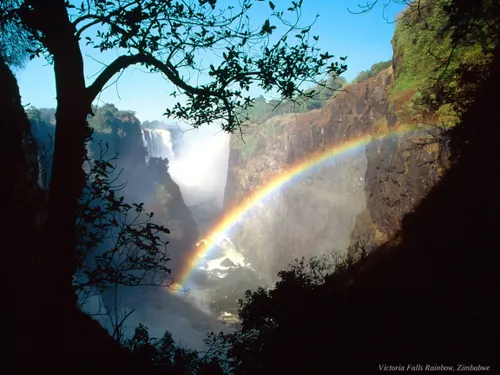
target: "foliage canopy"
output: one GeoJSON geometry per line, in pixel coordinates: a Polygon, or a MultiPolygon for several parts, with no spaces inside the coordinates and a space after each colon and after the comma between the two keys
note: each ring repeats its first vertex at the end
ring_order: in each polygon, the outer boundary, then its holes
{"type": "MultiPolygon", "coordinates": [[[[299,26],[302,1],[293,2],[282,10],[271,1],[267,5],[251,0],[244,0],[238,5],[232,5],[224,8],[215,1],[183,1],[161,0],[105,1],[94,0],[83,2],[78,6],[66,4],[75,36],[102,52],[119,49],[123,54],[105,68],[87,89],[89,99],[93,100],[110,78],[121,70],[133,64],[143,65],[153,71],[162,73],[175,87],[171,95],[175,97],[183,95],[186,100],[166,110],[165,115],[177,118],[195,126],[220,121],[224,130],[233,131],[242,121],[236,114],[236,108],[249,108],[254,100],[243,92],[258,84],[266,93],[275,90],[286,99],[305,93],[301,86],[308,82],[317,82],[317,77],[328,72],[336,77],[346,69],[346,65],[330,61],[333,56],[316,48],[318,36],[311,36],[311,25],[299,26]],[[251,8],[266,6],[271,15],[259,27],[251,24],[249,14],[251,8]],[[198,74],[206,83],[196,86],[192,86],[184,74],[198,74]],[[204,66],[199,56],[210,51],[221,51],[221,56],[209,58],[204,66]]],[[[47,11],[37,6],[38,0],[22,1],[20,7],[14,13],[28,30],[36,47],[31,50],[32,57],[44,54],[51,60],[52,50],[44,29],[38,20],[47,11]]]]}

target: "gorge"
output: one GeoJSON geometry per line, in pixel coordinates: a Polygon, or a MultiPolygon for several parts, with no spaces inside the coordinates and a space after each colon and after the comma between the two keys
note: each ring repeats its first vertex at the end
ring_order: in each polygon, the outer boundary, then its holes
{"type": "MultiPolygon", "coordinates": [[[[124,293],[124,305],[137,311],[131,322],[146,322],[158,336],[167,328],[178,338],[190,336],[189,331],[198,332],[188,344],[196,346],[195,340],[201,340],[203,332],[220,326],[216,318],[227,313],[231,321],[237,313],[236,300],[241,297],[246,289],[253,289],[260,285],[272,286],[278,272],[296,259],[335,252],[342,254],[356,251],[356,243],[361,241],[368,251],[385,241],[400,229],[400,221],[436,182],[445,166],[445,160],[440,149],[433,144],[419,149],[412,143],[416,132],[395,131],[405,125],[398,115],[397,103],[389,99],[394,73],[392,66],[365,81],[344,87],[340,93],[319,109],[303,113],[273,116],[258,126],[248,127],[242,139],[236,135],[224,140],[228,147],[227,181],[225,185],[223,207],[214,203],[215,194],[208,194],[206,200],[191,200],[195,204],[187,205],[183,197],[193,195],[181,174],[176,182],[176,156],[182,154],[184,141],[172,126],[145,128],[132,114],[122,113],[108,104],[108,116],[104,128],[94,125],[95,137],[89,148],[96,155],[100,141],[108,142],[119,153],[118,166],[124,168],[122,178],[128,183],[123,192],[127,199],[144,202],[160,222],[168,227],[172,233],[168,247],[174,276],[192,256],[196,243],[207,236],[224,214],[243,204],[247,198],[278,176],[315,152],[337,147],[367,134],[387,136],[363,143],[298,174],[291,181],[251,207],[227,234],[232,241],[221,244],[195,264],[189,280],[190,293],[181,293],[173,298],[163,291],[154,290],[128,291],[124,293]],[[165,324],[147,304],[153,300],[160,310],[181,303],[177,313],[185,323],[165,324]],[[156,158],[168,158],[168,170],[175,173],[153,171],[151,162],[156,158]],[[217,259],[219,264],[209,269],[207,265],[217,259]]],[[[36,135],[41,133],[41,123],[33,122],[36,135]]]]}
{"type": "MultiPolygon", "coordinates": [[[[281,175],[319,151],[339,148],[345,144],[370,135],[375,138],[341,152],[296,174],[285,184],[251,206],[226,234],[230,239],[195,261],[188,280],[189,293],[179,293],[184,312],[189,304],[194,305],[193,313],[180,316],[197,316],[186,323],[194,331],[207,331],[209,327],[217,326],[216,317],[225,314],[234,318],[237,313],[237,300],[247,290],[262,285],[272,286],[278,273],[297,258],[317,256],[334,252],[341,255],[358,251],[361,242],[367,252],[384,242],[400,229],[401,220],[436,183],[446,166],[445,150],[434,144],[417,147],[414,140],[423,138],[422,133],[403,130],[408,124],[401,109],[407,101],[408,92],[391,97],[395,74],[392,66],[359,83],[346,86],[321,108],[306,112],[272,116],[260,124],[245,128],[243,137],[236,135],[215,140],[205,137],[201,141],[222,150],[216,161],[205,165],[205,170],[189,171],[209,159],[207,146],[186,147],[186,140],[175,126],[158,123],[141,123],[131,112],[121,111],[109,104],[99,108],[90,123],[94,130],[94,140],[88,145],[92,155],[98,155],[100,148],[106,142],[118,153],[117,166],[123,169],[121,180],[128,183],[122,192],[128,200],[145,202],[147,209],[155,212],[155,218],[171,230],[168,248],[174,280],[187,262],[191,262],[198,242],[208,236],[227,213],[244,204],[247,199],[281,175]],[[226,183],[220,183],[220,167],[221,161],[227,163],[226,183]],[[154,167],[158,158],[168,159],[167,169],[163,171],[154,167]],[[195,157],[195,162],[183,163],[182,153],[195,157]],[[218,259],[217,265],[207,269],[209,263],[218,259]],[[205,328],[199,329],[199,322],[205,320],[205,328]],[[215,188],[213,175],[217,175],[218,184],[215,188]],[[189,181],[197,174],[198,181],[189,181]]],[[[155,300],[161,311],[174,300],[163,291],[130,291],[124,294],[126,307],[137,309],[137,322],[144,321],[158,334],[168,328],[177,337],[184,336],[172,324],[162,325],[144,301],[155,300]]],[[[33,133],[36,137],[54,130],[43,118],[49,121],[54,112],[31,113],[33,133]]],[[[44,183],[47,187],[47,177],[42,173],[44,183]]]]}
{"type": "MultiPolygon", "coordinates": [[[[177,124],[139,120],[133,111],[120,110],[111,103],[96,108],[88,123],[93,130],[93,139],[88,145],[89,158],[98,158],[106,144],[117,154],[116,170],[121,171],[117,183],[126,183],[121,193],[129,202],[144,202],[147,210],[155,213],[155,220],[169,229],[168,244],[169,265],[177,292],[162,289],[122,288],[124,307],[135,310],[130,322],[145,323],[159,337],[168,329],[176,339],[188,340],[191,347],[196,347],[207,331],[231,328],[237,322],[238,302],[247,289],[270,288],[279,280],[278,273],[298,259],[332,254],[357,258],[391,241],[402,228],[402,219],[413,210],[449,168],[447,144],[435,140],[454,117],[447,107],[431,108],[418,101],[424,90],[417,79],[407,84],[408,77],[420,76],[411,63],[420,50],[408,48],[409,36],[427,35],[427,29],[404,29],[398,25],[393,41],[392,61],[375,64],[349,84],[342,80],[331,82],[338,89],[329,93],[320,101],[313,99],[297,106],[260,97],[256,99],[252,123],[231,135],[217,134],[208,126],[188,132],[177,124]],[[163,315],[172,317],[165,322],[163,315]]],[[[54,133],[54,110],[32,108],[28,113],[31,120],[32,132],[40,147],[39,185],[47,189],[50,177],[47,159],[54,133]]],[[[113,304],[113,295],[104,294],[101,301],[93,301],[94,310],[99,303],[113,304]]]]}
{"type": "MultiPolygon", "coordinates": [[[[246,120],[229,135],[220,131],[217,121],[194,122],[194,129],[169,121],[143,121],[159,108],[144,102],[139,91],[133,91],[133,103],[91,105],[87,116],[78,105],[81,101],[58,96],[58,110],[25,106],[12,68],[0,51],[0,78],[7,88],[1,92],[7,115],[3,117],[2,158],[6,180],[1,189],[9,219],[4,228],[6,285],[16,285],[15,318],[23,323],[13,328],[17,345],[36,368],[39,358],[55,373],[191,374],[195,375],[375,373],[384,367],[414,368],[457,369],[462,362],[495,372],[498,366],[498,257],[496,232],[499,201],[491,179],[498,167],[498,122],[495,112],[500,96],[499,4],[491,0],[481,1],[481,5],[468,1],[423,0],[399,14],[392,40],[393,59],[374,64],[349,82],[331,72],[293,96],[274,97],[266,89],[254,96],[247,116],[237,103],[235,115],[246,120]],[[80,118],[81,142],[71,143],[71,113],[80,118]],[[82,167],[63,158],[78,150],[85,155],[82,167]],[[84,193],[73,197],[74,209],[60,197],[79,188],[84,193]],[[51,170],[56,124],[55,161],[51,170]],[[82,182],[68,178],[81,172],[82,182]]],[[[195,102],[209,92],[206,85],[197,83],[183,115],[193,119],[217,117],[215,101],[195,102]]],[[[182,105],[166,109],[164,116],[182,118],[182,105]]],[[[210,68],[224,86],[225,70],[210,68]]],[[[169,76],[171,83],[183,85],[180,76],[169,76]]],[[[290,54],[291,69],[301,65],[290,54]]],[[[274,2],[263,2],[277,15],[274,2]]],[[[282,85],[281,77],[267,77],[282,85]]]]}

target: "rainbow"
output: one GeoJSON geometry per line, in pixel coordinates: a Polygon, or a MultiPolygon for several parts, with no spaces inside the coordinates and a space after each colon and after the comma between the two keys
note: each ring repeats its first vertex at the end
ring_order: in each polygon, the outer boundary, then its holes
{"type": "Polygon", "coordinates": [[[245,215],[265,199],[279,190],[296,177],[328,161],[357,150],[371,142],[393,136],[399,136],[419,129],[414,127],[401,127],[401,128],[380,134],[373,134],[363,135],[353,139],[314,153],[310,155],[304,160],[300,161],[273,178],[259,190],[254,193],[238,206],[228,212],[209,230],[207,238],[198,243],[179,272],[177,281],[171,286],[170,291],[176,293],[185,291],[184,287],[191,274],[199,265],[200,261],[206,257],[236,224],[242,220],[245,215]]]}

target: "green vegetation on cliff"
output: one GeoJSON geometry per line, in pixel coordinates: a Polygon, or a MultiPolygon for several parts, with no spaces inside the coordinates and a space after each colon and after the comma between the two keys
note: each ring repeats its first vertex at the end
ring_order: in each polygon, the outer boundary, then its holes
{"type": "Polygon", "coordinates": [[[135,116],[135,112],[128,110],[120,110],[116,108],[113,104],[105,104],[100,107],[95,106],[92,108],[94,115],[89,117],[88,122],[89,126],[95,131],[106,133],[111,133],[113,126],[117,122],[121,122],[125,121],[131,123],[138,123],[139,121],[135,116]]]}
{"type": "MultiPolygon", "coordinates": [[[[453,126],[458,120],[457,115],[469,105],[472,91],[470,75],[474,74],[478,76],[474,81],[476,86],[486,79],[488,65],[491,61],[492,56],[491,52],[495,45],[494,38],[479,35],[482,34],[492,35],[494,26],[490,24],[485,12],[494,8],[494,1],[488,0],[481,1],[484,10],[476,10],[466,24],[461,23],[466,17],[465,15],[457,16],[457,7],[461,4],[444,0],[431,1],[425,0],[406,9],[400,16],[393,39],[395,79],[391,92],[392,101],[402,110],[402,115],[415,121],[423,121],[422,113],[434,113],[439,124],[445,127],[453,126]],[[476,36],[467,35],[473,30],[479,30],[476,36]]],[[[469,12],[475,6],[466,5],[469,12]]]]}
{"type": "Polygon", "coordinates": [[[371,66],[369,70],[363,71],[358,74],[359,75],[355,77],[351,83],[356,84],[364,81],[372,77],[377,75],[383,70],[389,68],[392,64],[392,60],[387,60],[389,61],[384,61],[376,63],[371,66]]]}
{"type": "Polygon", "coordinates": [[[311,88],[305,90],[302,94],[297,96],[292,99],[285,99],[281,100],[277,99],[266,100],[262,95],[253,100],[253,106],[244,111],[240,111],[241,116],[248,119],[249,124],[257,123],[261,123],[272,117],[292,113],[303,113],[312,110],[322,108],[326,101],[336,96],[345,85],[347,85],[347,81],[341,76],[337,76],[330,75],[328,79],[323,81],[311,88]]]}

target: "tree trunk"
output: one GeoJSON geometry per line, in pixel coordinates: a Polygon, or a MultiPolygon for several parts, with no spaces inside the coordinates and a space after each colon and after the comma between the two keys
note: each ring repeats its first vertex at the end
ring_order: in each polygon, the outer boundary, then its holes
{"type": "Polygon", "coordinates": [[[45,236],[44,283],[48,288],[48,293],[44,308],[44,317],[48,330],[42,333],[50,351],[55,349],[59,357],[64,350],[65,334],[71,335],[70,329],[71,325],[70,318],[74,313],[76,306],[76,298],[72,287],[73,265],[75,257],[76,243],[75,225],[77,217],[77,203],[84,187],[84,174],[82,167],[85,153],[86,117],[90,110],[90,104],[87,100],[82,57],[78,40],[75,36],[75,30],[69,19],[64,0],[54,0],[48,3],[44,0],[32,0],[37,27],[45,36],[44,43],[52,55],[56,81],[57,103],[55,140],[45,236]],[[64,317],[61,325],[61,312],[64,317]]]}
{"type": "Polygon", "coordinates": [[[47,240],[51,247],[52,260],[58,264],[62,279],[57,283],[63,301],[75,303],[72,288],[72,277],[76,244],[75,224],[77,216],[77,203],[84,185],[84,174],[82,167],[85,154],[85,148],[86,118],[88,111],[84,103],[86,103],[82,61],[80,51],[76,42],[74,46],[67,46],[65,50],[53,54],[56,77],[57,101],[55,143],[49,197],[47,232],[47,240]]]}

